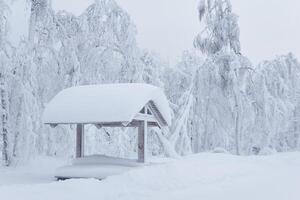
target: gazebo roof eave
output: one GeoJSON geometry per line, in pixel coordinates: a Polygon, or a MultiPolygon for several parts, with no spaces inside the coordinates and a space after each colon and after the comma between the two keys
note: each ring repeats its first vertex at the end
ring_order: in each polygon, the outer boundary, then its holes
{"type": "MultiPolygon", "coordinates": [[[[136,127],[140,126],[143,121],[144,120],[133,120],[130,122],[119,121],[113,122],[48,122],[44,124],[49,125],[52,127],[56,127],[58,125],[75,125],[79,124],[88,125],[88,124],[97,126],[98,127],[136,127]]],[[[157,122],[152,121],[148,121],[148,126],[153,127],[160,127],[159,123],[157,122]]]]}

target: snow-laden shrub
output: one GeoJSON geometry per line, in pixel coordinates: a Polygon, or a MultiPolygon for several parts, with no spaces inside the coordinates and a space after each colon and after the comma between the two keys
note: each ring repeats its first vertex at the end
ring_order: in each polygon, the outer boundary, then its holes
{"type": "Polygon", "coordinates": [[[258,146],[252,146],[251,151],[251,153],[249,154],[258,155],[261,150],[262,149],[258,146]]]}

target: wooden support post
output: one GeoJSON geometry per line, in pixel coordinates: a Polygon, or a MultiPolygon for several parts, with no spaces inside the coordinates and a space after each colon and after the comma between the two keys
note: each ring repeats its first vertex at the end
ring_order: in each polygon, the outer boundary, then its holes
{"type": "Polygon", "coordinates": [[[143,124],[144,126],[144,142],[143,140],[144,146],[144,152],[143,150],[144,158],[144,163],[148,162],[147,161],[147,143],[148,129],[148,121],[145,120],[143,124]]]}
{"type": "Polygon", "coordinates": [[[76,158],[79,158],[84,156],[84,125],[82,124],[77,124],[77,128],[76,141],[76,158]]]}
{"type": "MultiPolygon", "coordinates": [[[[145,163],[147,160],[147,136],[148,122],[145,120],[141,122],[141,123],[138,127],[138,162],[145,163]]],[[[145,107],[145,112],[147,112],[147,110],[145,107]]]]}

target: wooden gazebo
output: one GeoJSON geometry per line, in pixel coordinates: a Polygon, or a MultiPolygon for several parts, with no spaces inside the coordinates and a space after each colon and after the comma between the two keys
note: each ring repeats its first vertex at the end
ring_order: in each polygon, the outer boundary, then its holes
{"type": "Polygon", "coordinates": [[[94,124],[97,128],[106,127],[138,127],[138,162],[142,163],[146,162],[146,155],[147,133],[148,127],[162,127],[170,125],[171,121],[171,117],[169,109],[169,105],[166,97],[160,88],[146,84],[105,84],[101,85],[91,85],[74,87],[66,89],[62,91],[52,99],[46,107],[43,118],[44,123],[49,125],[54,128],[58,125],[63,124],[77,124],[76,145],[76,158],[84,157],[84,126],[87,124],[94,124]]]}

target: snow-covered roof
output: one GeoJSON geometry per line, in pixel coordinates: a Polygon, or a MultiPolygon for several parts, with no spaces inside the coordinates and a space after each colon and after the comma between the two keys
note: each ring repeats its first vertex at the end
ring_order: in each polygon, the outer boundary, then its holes
{"type": "Polygon", "coordinates": [[[171,121],[171,115],[168,101],[162,89],[148,84],[129,83],[127,84],[114,84],[90,85],[74,87],[66,89],[57,94],[49,103],[46,107],[43,117],[43,122],[47,124],[61,124],[84,123],[96,123],[131,122],[144,106],[150,102],[154,104],[160,115],[166,123],[166,125],[170,125],[171,121]]]}

